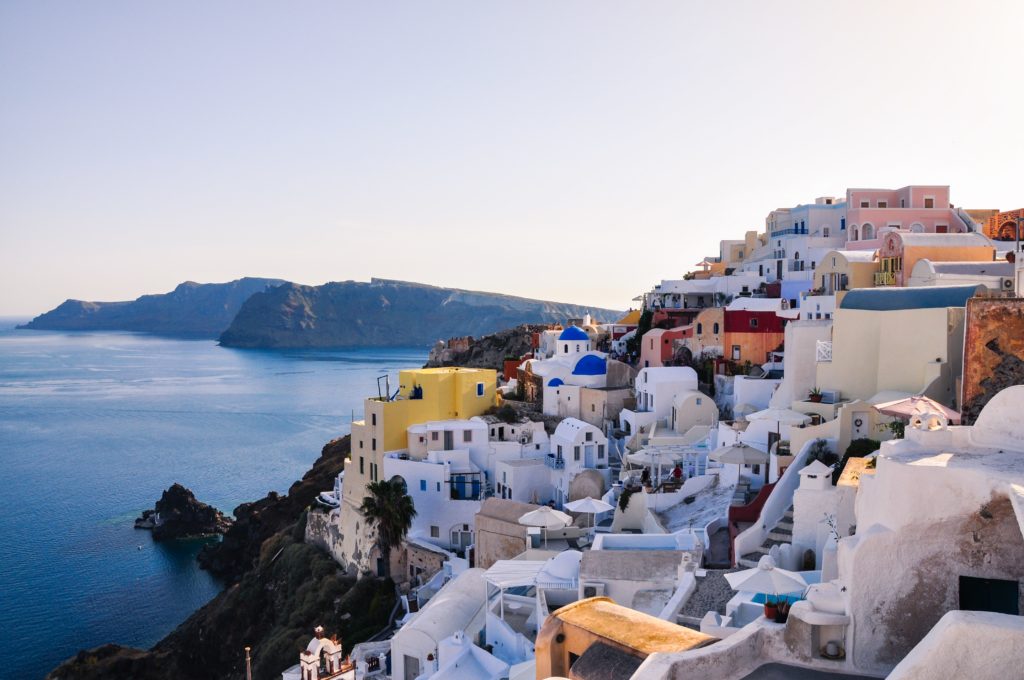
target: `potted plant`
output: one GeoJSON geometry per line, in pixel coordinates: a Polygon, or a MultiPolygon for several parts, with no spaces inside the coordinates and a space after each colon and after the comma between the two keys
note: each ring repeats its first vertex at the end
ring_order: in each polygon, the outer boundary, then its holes
{"type": "Polygon", "coordinates": [[[764,606],[764,616],[770,620],[775,620],[778,615],[778,603],[775,597],[771,595],[766,595],[764,606]]]}
{"type": "Polygon", "coordinates": [[[777,610],[773,620],[777,623],[786,623],[788,619],[788,615],[791,605],[787,598],[781,598],[777,605],[777,610]]]}
{"type": "Polygon", "coordinates": [[[815,403],[819,403],[822,401],[823,397],[822,391],[817,387],[813,387],[808,393],[808,401],[815,403]]]}

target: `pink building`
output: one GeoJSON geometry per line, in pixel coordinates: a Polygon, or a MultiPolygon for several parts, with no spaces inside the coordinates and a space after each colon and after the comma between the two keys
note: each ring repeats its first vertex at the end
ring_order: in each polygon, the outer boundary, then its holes
{"type": "Polygon", "coordinates": [[[639,361],[639,368],[665,366],[668,361],[672,359],[674,340],[692,337],[694,328],[692,324],[687,326],[668,329],[654,328],[645,333],[641,340],[641,351],[639,361]]]}
{"type": "Polygon", "coordinates": [[[889,231],[899,231],[911,233],[960,233],[969,231],[968,218],[949,203],[949,186],[909,186],[896,190],[874,189],[848,189],[846,201],[847,249],[877,249],[881,244],[881,235],[889,231]]]}

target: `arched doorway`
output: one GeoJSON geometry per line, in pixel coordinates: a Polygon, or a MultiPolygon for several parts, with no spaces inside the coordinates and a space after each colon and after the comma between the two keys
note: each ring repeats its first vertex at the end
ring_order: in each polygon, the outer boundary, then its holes
{"type": "Polygon", "coordinates": [[[869,223],[865,223],[862,228],[862,240],[871,240],[875,237],[873,225],[869,223]]]}
{"type": "Polygon", "coordinates": [[[999,228],[996,237],[997,240],[1011,241],[1016,240],[1016,224],[1011,221],[1002,223],[999,228]]]}

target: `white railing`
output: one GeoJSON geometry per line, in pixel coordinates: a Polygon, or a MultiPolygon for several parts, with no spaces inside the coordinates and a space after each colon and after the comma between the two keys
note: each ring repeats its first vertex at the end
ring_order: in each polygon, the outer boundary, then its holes
{"type": "Polygon", "coordinates": [[[816,362],[819,363],[832,362],[832,353],[833,345],[832,341],[822,341],[820,340],[816,342],[816,362]]]}

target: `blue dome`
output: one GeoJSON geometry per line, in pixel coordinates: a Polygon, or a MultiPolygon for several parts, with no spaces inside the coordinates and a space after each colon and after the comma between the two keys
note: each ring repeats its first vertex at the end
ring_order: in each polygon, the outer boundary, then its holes
{"type": "Polygon", "coordinates": [[[604,375],[607,371],[606,363],[604,359],[596,355],[589,354],[582,357],[576,364],[573,370],[573,375],[604,375]]]}
{"type": "Polygon", "coordinates": [[[583,330],[576,326],[570,326],[563,331],[559,337],[559,341],[588,341],[589,337],[583,330]]]}
{"type": "Polygon", "coordinates": [[[560,378],[553,378],[553,379],[549,381],[547,385],[551,387],[557,387],[565,384],[564,383],[560,378]]]}

